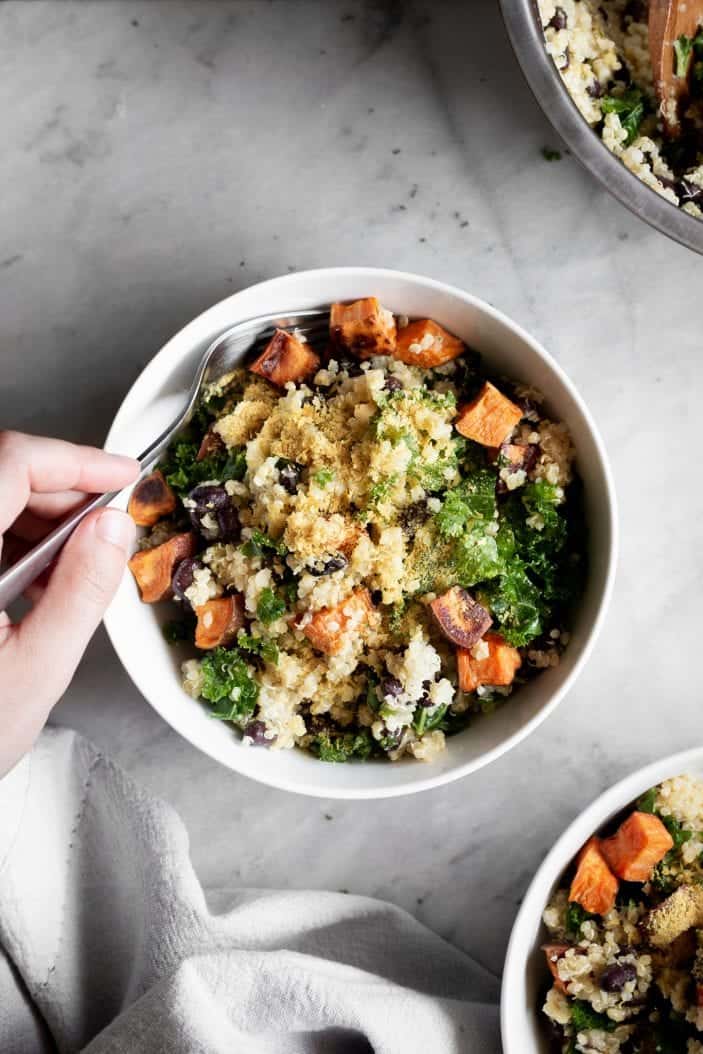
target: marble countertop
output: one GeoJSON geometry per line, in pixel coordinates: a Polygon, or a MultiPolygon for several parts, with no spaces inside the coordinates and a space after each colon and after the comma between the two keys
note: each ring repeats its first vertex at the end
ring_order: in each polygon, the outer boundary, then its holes
{"type": "Polygon", "coordinates": [[[548,164],[540,151],[560,144],[523,84],[493,0],[403,2],[362,0],[9,2],[0,5],[0,77],[4,102],[3,193],[0,199],[0,419],[5,426],[100,442],[126,389],[162,342],[205,307],[251,282],[289,270],[348,263],[400,267],[461,285],[506,311],[544,342],[577,383],[601,427],[612,459],[619,496],[623,540],[618,583],[603,635],[580,682],[554,716],[509,755],[468,779],[420,796],[380,802],[326,802],[281,793],[232,774],[198,753],[166,726],[134,689],[100,631],[54,719],[84,732],[180,811],[189,830],[195,865],[205,885],[285,886],[342,889],[392,899],[498,973],[512,921],[531,874],[564,825],[602,788],[647,760],[699,742],[701,697],[687,659],[700,653],[698,529],[703,513],[703,495],[695,483],[703,377],[699,345],[699,260],[629,215],[568,156],[548,164]]]}

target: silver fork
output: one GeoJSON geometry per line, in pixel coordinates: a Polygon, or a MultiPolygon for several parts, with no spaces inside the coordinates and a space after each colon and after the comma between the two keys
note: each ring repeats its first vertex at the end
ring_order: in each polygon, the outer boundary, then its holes
{"type": "MultiPolygon", "coordinates": [[[[198,366],[183,409],[170,425],[138,458],[143,474],[160,456],[172,440],[189,422],[204,386],[216,381],[241,363],[244,356],[253,351],[260,352],[272,336],[275,329],[297,329],[313,344],[328,333],[329,307],[320,307],[283,315],[272,314],[242,321],[222,333],[208,346],[198,366]]],[[[26,554],[0,575],[0,613],[16,600],[53,560],[81,521],[93,510],[110,504],[122,491],[116,491],[91,498],[26,554]]]]}

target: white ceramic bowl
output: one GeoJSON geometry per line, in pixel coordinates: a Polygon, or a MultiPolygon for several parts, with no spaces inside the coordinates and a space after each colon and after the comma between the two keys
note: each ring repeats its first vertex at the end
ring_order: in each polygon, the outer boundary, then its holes
{"type": "Polygon", "coordinates": [[[498,757],[532,731],[557,706],[585,662],[603,618],[613,580],[616,550],[615,498],[602,443],[585,405],[559,367],[528,334],[487,304],[462,291],[436,281],[394,271],[365,268],[338,268],[292,274],[257,285],[216,304],[184,328],[154,357],[131,388],[114,421],[106,443],[110,450],[136,454],[171,421],[191,380],[198,357],[216,335],[242,318],[374,295],[396,313],[434,318],[483,354],[493,368],[544,392],[548,411],[568,424],[576,446],[579,471],[584,481],[586,514],[590,531],[590,570],[588,583],[562,663],[523,687],[510,704],[450,740],[445,755],[431,764],[409,761],[338,765],[324,764],[301,751],[265,751],[242,746],[234,730],[207,715],[206,708],[188,697],[179,685],[178,653],[164,644],[158,624],[168,613],[140,603],[132,577],[127,573],[105,620],[113,645],[133,681],[164,719],[194,745],[232,769],[279,788],[326,797],[355,798],[387,797],[426,789],[466,775],[498,757]]]}
{"type": "Polygon", "coordinates": [[[570,825],[556,843],[539,868],[527,892],[513,927],[507,951],[503,977],[501,1001],[501,1028],[504,1054],[550,1054],[541,1006],[548,985],[548,976],[543,952],[539,948],[549,935],[541,920],[542,913],[562,875],[584,843],[596,832],[649,788],[672,776],[687,774],[703,778],[703,748],[696,748],[655,762],[633,773],[602,794],[570,825]]]}

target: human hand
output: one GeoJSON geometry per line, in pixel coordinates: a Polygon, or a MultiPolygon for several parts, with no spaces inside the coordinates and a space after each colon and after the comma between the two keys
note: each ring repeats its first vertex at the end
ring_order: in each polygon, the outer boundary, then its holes
{"type": "MultiPolygon", "coordinates": [[[[0,779],[26,753],[38,736],[52,708],[68,686],[79,661],[119,583],[134,537],[134,526],[128,514],[111,508],[90,513],[69,539],[52,568],[26,593],[33,607],[16,626],[0,611],[0,779]]],[[[15,432],[0,432],[0,553],[9,564],[48,533],[68,512],[82,504],[88,494],[121,489],[136,478],[140,466],[133,459],[105,453],[101,450],[15,432]]]]}

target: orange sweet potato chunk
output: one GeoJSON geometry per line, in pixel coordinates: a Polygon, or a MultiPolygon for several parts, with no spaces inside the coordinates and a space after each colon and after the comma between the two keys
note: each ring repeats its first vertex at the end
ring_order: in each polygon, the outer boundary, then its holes
{"type": "Polygon", "coordinates": [[[318,610],[303,629],[305,635],[316,649],[326,654],[335,654],[342,649],[347,633],[358,634],[364,626],[373,610],[373,606],[368,589],[357,589],[337,606],[318,610]]]}
{"type": "Polygon", "coordinates": [[[613,908],[619,884],[617,879],[610,869],[603,854],[601,840],[594,836],[584,845],[577,858],[577,869],[569,891],[569,901],[578,903],[589,913],[604,916],[613,908]]]}
{"type": "Polygon", "coordinates": [[[239,630],[243,628],[245,622],[244,613],[244,597],[240,594],[213,599],[196,608],[197,622],[195,634],[195,646],[204,650],[226,645],[234,640],[239,630]]]}
{"type": "Polygon", "coordinates": [[[289,382],[300,382],[319,368],[320,360],[308,344],[282,329],[277,329],[271,340],[262,353],[250,367],[250,370],[276,385],[282,387],[289,382]]]}
{"type": "Polygon", "coordinates": [[[396,324],[392,313],[383,308],[376,297],[369,297],[346,304],[339,302],[332,305],[330,315],[330,336],[333,344],[350,352],[362,360],[377,355],[393,355],[396,347],[396,324]]]}
{"type": "Polygon", "coordinates": [[[523,410],[511,401],[489,382],[486,382],[474,400],[461,409],[455,423],[455,427],[463,436],[488,447],[500,447],[511,433],[523,416],[523,410]]]}
{"type": "Polygon", "coordinates": [[[559,976],[557,968],[558,962],[570,948],[570,945],[563,943],[550,943],[542,945],[542,950],[544,951],[548,967],[554,980],[554,986],[561,992],[566,993],[567,989],[566,985],[559,976]]]}
{"type": "Polygon", "coordinates": [[[406,326],[398,330],[396,348],[392,356],[407,364],[428,368],[446,363],[462,354],[465,349],[463,342],[431,319],[422,319],[411,322],[406,326]]]}
{"type": "Polygon", "coordinates": [[[456,652],[458,678],[461,689],[466,692],[472,692],[482,685],[509,686],[513,681],[517,670],[521,665],[522,660],[518,651],[504,641],[500,635],[495,633],[486,633],[483,638],[489,649],[488,657],[481,659],[475,659],[469,650],[459,647],[456,652]]]}
{"type": "Polygon", "coordinates": [[[485,634],[492,624],[491,616],[466,590],[458,586],[454,586],[431,602],[430,607],[444,635],[451,641],[463,649],[469,649],[485,634]]]}
{"type": "Polygon", "coordinates": [[[142,602],[155,603],[171,595],[171,582],[174,569],[177,563],[186,558],[194,555],[196,550],[196,539],[194,533],[186,532],[173,536],[159,546],[137,552],[130,559],[128,565],[134,576],[140,590],[142,602]]]}
{"type": "Polygon", "coordinates": [[[128,512],[137,525],[143,527],[149,527],[155,524],[163,517],[170,515],[176,509],[176,497],[160,470],[155,470],[137,483],[132,492],[128,505],[128,512]]]}
{"type": "Polygon", "coordinates": [[[603,855],[614,874],[625,881],[644,882],[650,878],[653,869],[673,846],[673,839],[660,819],[652,814],[635,811],[624,821],[613,836],[604,840],[602,844],[603,855]]]}

